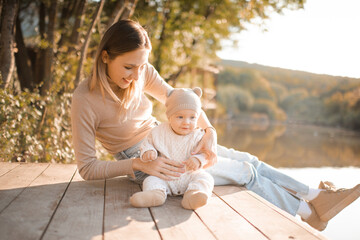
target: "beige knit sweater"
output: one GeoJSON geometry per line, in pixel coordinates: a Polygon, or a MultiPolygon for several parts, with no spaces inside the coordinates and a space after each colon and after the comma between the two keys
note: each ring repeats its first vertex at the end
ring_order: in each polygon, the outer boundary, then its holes
{"type": "Polygon", "coordinates": [[[201,154],[191,155],[191,153],[203,137],[205,133],[204,129],[196,128],[190,133],[186,135],[179,135],[174,132],[171,127],[169,122],[165,122],[154,128],[151,131],[142,143],[140,149],[141,153],[140,154],[141,159],[145,152],[151,150],[156,153],[156,157],[159,155],[166,158],[171,159],[180,163],[186,160],[192,156],[198,158],[201,164],[201,168],[206,162],[205,155],[201,154]]]}
{"type": "MultiPolygon", "coordinates": [[[[88,87],[88,80],[83,80],[76,89],[73,95],[71,109],[73,144],[78,167],[80,175],[86,180],[110,178],[123,175],[133,174],[132,163],[132,159],[117,161],[101,161],[96,158],[95,139],[98,139],[104,148],[112,154],[115,154],[132,146],[144,139],[147,135],[154,125],[155,119],[152,115],[152,104],[146,96],[142,94],[140,107],[134,113],[132,118],[123,122],[119,119],[117,103],[105,92],[105,100],[98,88],[91,92],[88,87]]],[[[144,87],[143,91],[163,103],[166,101],[166,93],[173,88],[163,80],[152,65],[148,64],[144,70],[138,81],[144,81],[144,87]]]]}

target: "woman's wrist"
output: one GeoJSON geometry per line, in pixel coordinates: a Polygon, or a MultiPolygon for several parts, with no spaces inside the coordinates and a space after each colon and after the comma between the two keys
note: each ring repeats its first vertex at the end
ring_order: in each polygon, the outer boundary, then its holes
{"type": "Polygon", "coordinates": [[[132,165],[133,171],[139,171],[141,170],[141,166],[142,162],[140,159],[141,158],[134,158],[132,162],[132,165]]]}

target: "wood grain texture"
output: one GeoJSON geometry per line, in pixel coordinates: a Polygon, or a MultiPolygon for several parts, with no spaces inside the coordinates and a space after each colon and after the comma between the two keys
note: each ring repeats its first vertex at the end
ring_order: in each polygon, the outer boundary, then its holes
{"type": "Polygon", "coordinates": [[[27,187],[50,165],[48,164],[21,164],[15,168],[11,171],[4,175],[0,177],[0,213],[23,191],[27,187]]]}
{"type": "Polygon", "coordinates": [[[64,193],[66,188],[74,174],[76,169],[76,165],[64,165],[52,164],[24,190],[0,215],[0,227],[1,237],[5,239],[39,239],[43,233],[64,193]],[[14,232],[13,226],[17,226],[14,232]]]}
{"type": "Polygon", "coordinates": [[[0,169],[0,178],[3,174],[4,175],[19,165],[21,164],[19,163],[15,163],[5,162],[1,162],[0,169]]]}
{"type": "Polygon", "coordinates": [[[47,230],[44,235],[43,239],[75,239],[79,240],[84,239],[102,239],[103,235],[103,220],[104,198],[104,186],[105,180],[85,181],[82,179],[77,171],[67,190],[64,197],[60,203],[56,212],[47,230]]]}
{"type": "Polygon", "coordinates": [[[182,240],[189,239],[187,240],[204,239],[216,239],[212,233],[196,214],[193,211],[182,208],[181,203],[182,197],[168,197],[164,205],[157,207],[152,207],[151,210],[163,239],[176,240],[182,240]]]}
{"type": "Polygon", "coordinates": [[[111,239],[117,239],[121,238],[130,240],[133,239],[160,239],[160,236],[157,230],[148,208],[135,208],[130,205],[129,198],[136,192],[140,191],[139,185],[132,182],[127,177],[123,177],[112,179],[106,181],[105,211],[104,228],[104,237],[106,240],[111,239]]]}
{"type": "Polygon", "coordinates": [[[163,206],[148,208],[133,208],[129,203],[129,199],[132,194],[140,190],[139,185],[132,182],[124,176],[108,180],[84,181],[79,175],[75,165],[54,164],[0,163],[1,174],[0,179],[0,239],[103,239],[162,239],[166,240],[207,239],[298,239],[314,240],[326,238],[319,232],[255,194],[242,187],[232,186],[216,186],[212,196],[207,205],[194,211],[183,209],[181,205],[182,197],[169,197],[163,206]]]}
{"type": "Polygon", "coordinates": [[[218,186],[220,187],[215,187],[214,192],[223,199],[226,203],[230,205],[241,215],[254,226],[262,232],[262,234],[271,239],[318,239],[318,236],[314,234],[314,231],[308,231],[308,228],[304,228],[304,224],[299,222],[293,217],[287,214],[286,215],[282,214],[282,210],[276,211],[270,207],[268,202],[264,200],[259,201],[259,199],[250,194],[248,190],[244,190],[240,191],[238,187],[234,186],[218,186]]]}
{"type": "Polygon", "coordinates": [[[223,201],[214,194],[206,206],[200,208],[195,211],[206,225],[210,228],[216,237],[220,240],[224,239],[225,240],[242,239],[246,240],[251,239],[259,239],[257,240],[268,239],[250,223],[240,215],[233,209],[223,201]]]}

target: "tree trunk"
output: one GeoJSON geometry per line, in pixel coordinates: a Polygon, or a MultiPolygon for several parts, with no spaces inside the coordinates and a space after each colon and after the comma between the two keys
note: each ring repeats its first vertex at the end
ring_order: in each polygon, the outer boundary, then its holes
{"type": "MultiPolygon", "coordinates": [[[[177,79],[179,78],[181,74],[183,74],[190,69],[190,68],[189,68],[185,66],[181,66],[178,71],[178,72],[172,74],[166,79],[164,79],[165,81],[169,83],[173,86],[177,85],[176,84],[177,79]]],[[[204,14],[205,20],[206,21],[213,15],[216,9],[216,6],[212,5],[209,5],[206,10],[206,13],[204,14]]],[[[159,50],[158,57],[156,57],[155,67],[160,73],[161,67],[161,62],[160,47],[158,47],[158,52],[159,50]]],[[[164,38],[164,34],[163,36],[165,30],[164,27],[166,23],[165,21],[163,24],[163,29],[161,33],[159,46],[161,46],[164,38]]],[[[191,48],[195,50],[195,46],[197,45],[198,41],[197,39],[193,39],[192,45],[191,48]]],[[[196,68],[191,68],[193,69],[195,69],[196,68]]]]}
{"type": "Polygon", "coordinates": [[[15,65],[14,48],[13,49],[14,43],[14,34],[16,17],[18,10],[19,4],[18,0],[2,0],[2,6],[1,24],[2,22],[1,29],[0,52],[0,70],[2,82],[1,84],[1,88],[7,88],[12,76],[15,65]]]}
{"type": "Polygon", "coordinates": [[[119,0],[121,1],[117,1],[117,3],[113,12],[112,13],[112,14],[108,21],[106,29],[107,29],[113,24],[119,20],[121,16],[125,9],[126,5],[125,1],[123,0],[119,0]]]}
{"type": "Polygon", "coordinates": [[[188,70],[188,67],[183,65],[184,66],[181,66],[177,72],[170,75],[168,78],[164,79],[164,80],[172,86],[176,86],[176,82],[180,75],[184,73],[188,70]]]}
{"type": "MultiPolygon", "coordinates": [[[[43,83],[44,73],[44,68],[45,70],[44,62],[45,54],[46,50],[40,47],[36,53],[36,57],[34,65],[35,70],[34,71],[34,75],[35,79],[34,85],[39,85],[42,81],[43,83]]],[[[41,0],[39,11],[39,33],[41,41],[45,41],[45,27],[46,9],[45,5],[41,0]]]]}
{"type": "Polygon", "coordinates": [[[56,17],[57,0],[52,0],[50,5],[49,12],[49,19],[47,29],[47,41],[49,45],[46,50],[45,54],[44,65],[44,72],[43,85],[41,88],[41,92],[40,90],[41,95],[46,95],[48,92],[51,86],[52,80],[52,67],[54,52],[54,36],[56,17]]]}
{"type": "Polygon", "coordinates": [[[96,23],[100,17],[105,1],[106,0],[100,0],[99,6],[94,14],[91,26],[89,28],[85,38],[85,41],[82,48],[81,52],[81,56],[79,62],[76,77],[75,82],[74,84],[76,88],[79,83],[81,78],[82,78],[83,72],[82,74],[84,64],[86,59],[87,51],[89,45],[92,32],[96,24],[96,23]]]}
{"type": "Polygon", "coordinates": [[[0,26],[2,26],[2,8],[4,3],[3,0],[0,0],[0,26]]]}
{"type": "Polygon", "coordinates": [[[16,32],[15,36],[17,48],[18,50],[15,54],[15,59],[18,78],[20,82],[20,86],[22,91],[26,88],[30,90],[31,92],[33,89],[33,82],[34,84],[33,74],[31,66],[31,63],[28,52],[25,45],[22,32],[21,25],[21,21],[18,14],[16,22],[16,32]]]}
{"type": "Polygon", "coordinates": [[[75,22],[73,28],[73,29],[70,40],[71,44],[76,48],[77,45],[79,41],[79,38],[80,34],[79,29],[82,25],[84,18],[84,13],[86,2],[86,0],[81,0],[75,11],[75,22]]]}
{"type": "Polygon", "coordinates": [[[155,63],[154,64],[155,70],[156,68],[159,73],[161,72],[161,53],[163,42],[165,41],[166,37],[166,25],[169,18],[170,12],[171,10],[169,4],[169,0],[167,3],[166,1],[166,5],[163,9],[163,18],[161,30],[158,47],[157,48],[154,52],[155,63]]]}
{"type": "Polygon", "coordinates": [[[126,6],[122,14],[121,15],[120,19],[127,19],[131,18],[135,10],[138,0],[128,0],[127,2],[126,0],[125,6],[126,6]]]}
{"type": "Polygon", "coordinates": [[[59,30],[61,30],[61,36],[59,41],[57,45],[58,45],[58,49],[61,48],[65,41],[65,39],[67,35],[67,30],[65,26],[69,19],[73,10],[72,10],[76,4],[76,1],[66,0],[68,1],[64,1],[61,13],[60,21],[59,22],[59,30]]]}

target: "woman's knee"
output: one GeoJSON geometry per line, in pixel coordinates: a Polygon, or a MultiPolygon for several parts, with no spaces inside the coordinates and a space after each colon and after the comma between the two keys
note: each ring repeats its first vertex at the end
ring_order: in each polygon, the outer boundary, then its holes
{"type": "Polygon", "coordinates": [[[259,161],[257,157],[250,154],[251,153],[243,152],[239,151],[232,148],[227,148],[223,146],[219,145],[217,147],[218,156],[221,157],[227,158],[242,162],[247,161],[245,162],[253,163],[259,161]]]}
{"type": "Polygon", "coordinates": [[[254,179],[256,174],[256,170],[253,165],[248,162],[241,162],[234,160],[226,158],[220,157],[218,160],[217,164],[206,170],[215,178],[215,184],[218,185],[234,184],[245,185],[249,183],[254,179]]]}
{"type": "Polygon", "coordinates": [[[241,171],[244,173],[240,176],[242,183],[243,181],[245,186],[246,185],[254,181],[255,178],[257,174],[256,170],[254,166],[248,162],[243,162],[242,164],[245,171],[241,171]]]}

